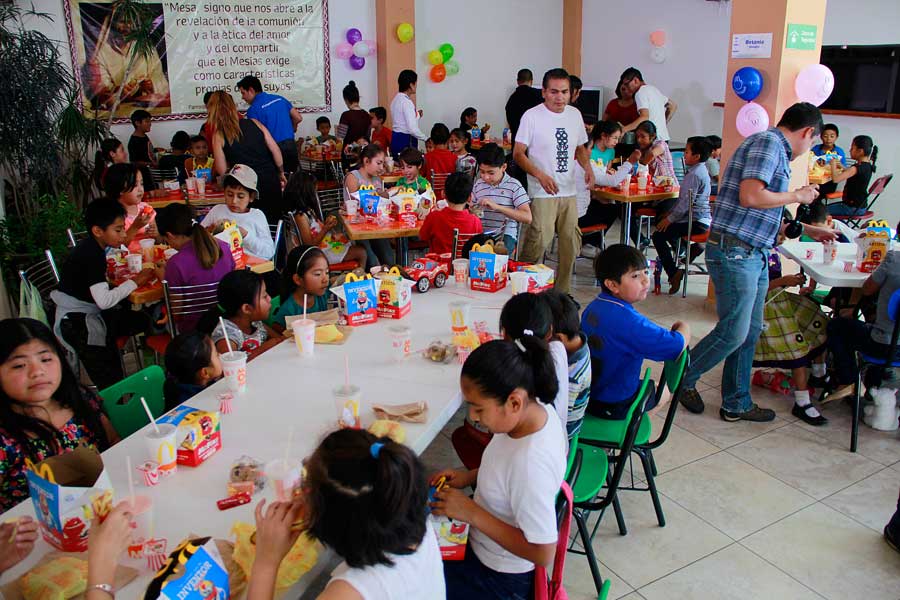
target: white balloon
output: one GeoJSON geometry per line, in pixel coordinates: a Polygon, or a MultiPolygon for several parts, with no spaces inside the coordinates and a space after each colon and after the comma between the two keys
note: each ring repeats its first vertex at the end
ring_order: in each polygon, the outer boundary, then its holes
{"type": "Polygon", "coordinates": [[[654,46],[650,52],[650,57],[653,62],[659,64],[663,63],[668,59],[666,47],[661,46],[654,46]]]}
{"type": "Polygon", "coordinates": [[[353,52],[356,56],[360,57],[364,57],[368,56],[370,52],[370,48],[368,44],[364,41],[357,41],[353,46],[353,52]]]}

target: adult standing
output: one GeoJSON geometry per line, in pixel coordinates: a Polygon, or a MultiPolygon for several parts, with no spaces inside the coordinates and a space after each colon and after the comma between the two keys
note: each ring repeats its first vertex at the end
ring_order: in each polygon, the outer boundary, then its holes
{"type": "Polygon", "coordinates": [[[398,93],[393,99],[390,106],[392,129],[391,145],[390,150],[392,155],[398,156],[401,151],[408,147],[417,148],[418,140],[426,141],[427,137],[420,129],[418,121],[422,116],[423,112],[417,109],[411,96],[415,95],[417,86],[417,75],[415,71],[406,69],[401,71],[398,77],[398,93]]]}
{"type": "Polygon", "coordinates": [[[370,140],[369,135],[369,130],[371,126],[371,117],[369,112],[360,108],[360,94],[355,82],[351,80],[343,89],[342,94],[348,109],[341,114],[339,124],[346,126],[346,132],[343,138],[344,147],[361,139],[370,140]]]}
{"type": "Polygon", "coordinates": [[[570,99],[569,103],[574,106],[575,106],[581,93],[583,87],[583,83],[581,79],[576,75],[570,75],[570,99]]]}
{"type": "Polygon", "coordinates": [[[260,80],[256,76],[248,75],[239,81],[237,85],[242,98],[249,106],[246,117],[256,120],[266,128],[280,148],[284,162],[284,167],[289,173],[297,170],[299,164],[297,147],[294,137],[295,130],[302,121],[302,114],[283,96],[263,92],[260,80]]]}
{"type": "Polygon", "coordinates": [[[617,97],[611,100],[605,108],[602,117],[602,121],[614,121],[623,126],[638,120],[639,116],[634,97],[630,89],[629,85],[620,80],[617,84],[615,92],[617,97]]]}
{"type": "Polygon", "coordinates": [[[796,221],[783,223],[783,207],[792,203],[810,204],[817,196],[817,186],[807,186],[788,192],[791,158],[807,154],[823,125],[820,110],[809,103],[797,103],[787,109],[776,127],[750,136],[738,148],[729,161],[721,180],[707,246],[707,266],[715,288],[718,322],[713,331],[699,342],[691,352],[691,365],[685,376],[679,399],[688,410],[697,414],[704,410],[704,403],[695,387],[700,377],[724,359],[720,416],[725,421],[772,421],[775,417],[774,411],[753,404],[750,394],[751,370],[755,348],[762,328],[764,304],[768,287],[768,258],[780,232],[795,238],[803,233],[820,241],[835,238],[834,230],[803,225],[796,221]]]}
{"type": "Polygon", "coordinates": [[[542,83],[543,103],[525,112],[522,118],[515,142],[513,159],[528,175],[528,188],[532,203],[533,222],[525,228],[521,259],[526,262],[540,262],[556,233],[559,239],[559,262],[555,286],[564,293],[570,293],[573,266],[581,246],[581,235],[577,223],[578,215],[576,196],[575,161],[584,169],[584,179],[588,189],[592,189],[594,182],[589,160],[589,151],[586,147],[587,136],[580,111],[569,105],[570,93],[569,74],[563,69],[557,68],[546,71],[542,83]]]}
{"type": "Polygon", "coordinates": [[[510,129],[511,135],[511,140],[515,141],[522,117],[526,111],[542,103],[542,97],[541,92],[533,87],[533,72],[529,69],[520,69],[517,74],[517,87],[509,98],[505,106],[506,119],[510,129]]]}
{"type": "Polygon", "coordinates": [[[674,101],[667,97],[657,88],[645,82],[640,71],[634,67],[630,67],[622,73],[620,80],[627,85],[633,95],[638,113],[638,118],[623,126],[626,132],[634,130],[642,122],[648,120],[653,122],[657,130],[657,137],[662,140],[668,142],[670,138],[667,124],[678,108],[674,101]]]}
{"type": "Polygon", "coordinates": [[[239,119],[237,109],[231,96],[223,91],[215,91],[210,98],[208,107],[209,113],[209,122],[213,129],[213,153],[217,175],[222,176],[235,164],[246,164],[256,172],[258,179],[257,189],[259,193],[253,205],[264,212],[269,223],[277,223],[283,213],[281,197],[281,191],[286,181],[281,150],[268,130],[261,122],[254,118],[239,119]]]}

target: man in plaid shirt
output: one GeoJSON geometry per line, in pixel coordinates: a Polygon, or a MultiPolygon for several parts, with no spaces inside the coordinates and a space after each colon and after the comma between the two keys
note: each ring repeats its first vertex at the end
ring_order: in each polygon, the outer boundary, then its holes
{"type": "MultiPolygon", "coordinates": [[[[721,178],[710,230],[706,261],[715,289],[719,321],[713,331],[699,342],[691,352],[691,362],[679,400],[690,412],[701,413],[705,404],[694,386],[703,374],[724,360],[721,418],[726,421],[772,421],[775,417],[774,411],[761,408],[752,402],[749,389],[754,351],[762,327],[764,303],[768,286],[767,259],[779,233],[787,226],[782,220],[783,206],[794,203],[809,204],[817,197],[817,186],[808,185],[788,192],[791,158],[807,154],[823,126],[820,110],[809,103],[797,103],[787,109],[776,127],[750,136],[739,146],[729,161],[721,178]]],[[[820,241],[834,238],[834,231],[803,225],[803,233],[820,241]]]]}

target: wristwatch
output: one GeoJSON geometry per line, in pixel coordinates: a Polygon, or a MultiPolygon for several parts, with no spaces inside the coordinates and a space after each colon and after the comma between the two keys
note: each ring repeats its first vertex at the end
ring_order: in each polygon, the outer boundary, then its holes
{"type": "Polygon", "coordinates": [[[102,591],[109,595],[113,598],[115,598],[115,590],[112,585],[108,584],[95,584],[88,587],[87,591],[94,590],[94,589],[102,591]]]}

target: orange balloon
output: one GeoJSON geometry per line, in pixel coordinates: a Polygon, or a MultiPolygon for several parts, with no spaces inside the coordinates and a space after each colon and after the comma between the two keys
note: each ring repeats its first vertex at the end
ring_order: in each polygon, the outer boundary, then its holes
{"type": "Polygon", "coordinates": [[[430,73],[430,78],[433,82],[438,83],[442,82],[446,77],[446,68],[444,64],[440,64],[432,67],[430,73]]]}

